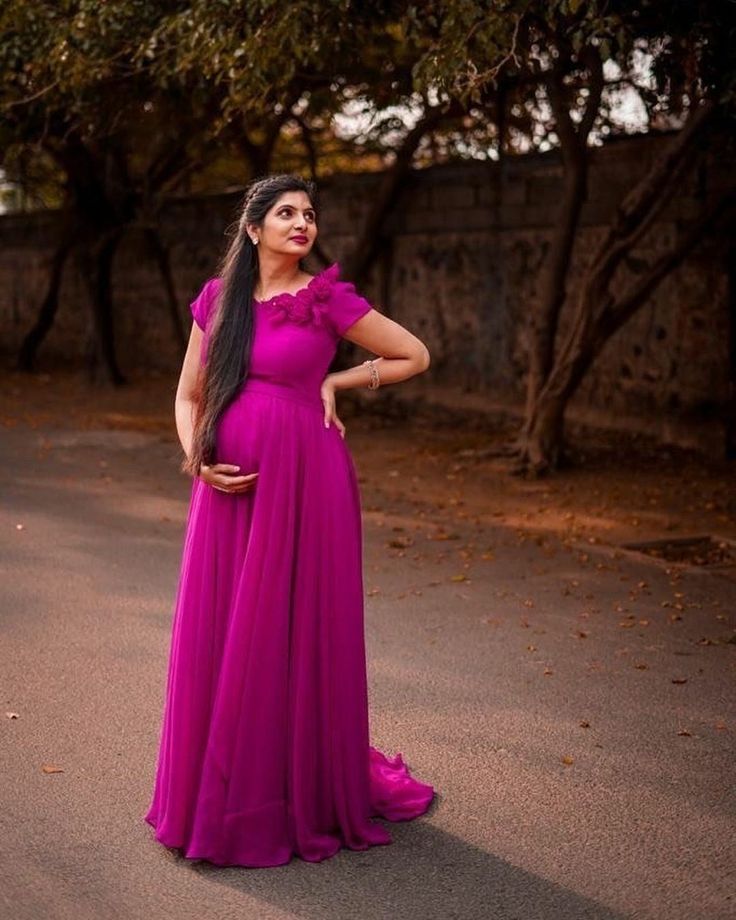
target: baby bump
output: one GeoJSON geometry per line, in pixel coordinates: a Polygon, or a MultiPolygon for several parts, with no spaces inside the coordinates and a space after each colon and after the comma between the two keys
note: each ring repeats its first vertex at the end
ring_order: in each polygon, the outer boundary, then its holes
{"type": "MultiPolygon", "coordinates": [[[[282,390],[260,387],[243,390],[223,412],[218,422],[216,434],[216,456],[218,462],[238,464],[244,473],[259,472],[261,476],[303,466],[306,456],[321,452],[328,446],[323,425],[323,408],[321,404],[286,395],[282,390]]],[[[329,434],[338,434],[333,427],[329,434]]]]}
{"type": "Polygon", "coordinates": [[[242,473],[260,472],[264,439],[262,430],[263,424],[262,413],[241,395],[232,401],[225,409],[217,422],[215,442],[215,462],[239,465],[242,473]]]}
{"type": "Polygon", "coordinates": [[[257,472],[261,474],[259,481],[270,474],[285,474],[290,470],[301,473],[307,482],[313,482],[315,478],[332,479],[334,485],[337,481],[354,480],[355,472],[348,445],[342,439],[334,422],[326,429],[324,425],[324,409],[319,401],[307,403],[259,388],[248,391],[242,391],[224,411],[219,419],[216,432],[216,462],[237,464],[244,473],[257,472]]]}

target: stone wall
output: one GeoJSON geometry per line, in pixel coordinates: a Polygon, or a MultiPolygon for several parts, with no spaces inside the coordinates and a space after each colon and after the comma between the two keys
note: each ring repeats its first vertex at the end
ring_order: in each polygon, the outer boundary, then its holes
{"type": "MultiPolygon", "coordinates": [[[[474,162],[415,171],[407,182],[386,228],[382,255],[363,291],[377,307],[424,339],[432,352],[432,370],[404,386],[404,391],[439,398],[519,406],[523,393],[526,316],[537,299],[540,270],[553,230],[561,188],[561,170],[556,153],[508,160],[505,164],[474,162]]],[[[611,341],[589,374],[572,407],[578,416],[601,423],[652,426],[665,438],[715,444],[720,439],[729,391],[730,298],[724,241],[712,240],[699,247],[655,292],[648,303],[611,341]]],[[[154,367],[176,376],[182,355],[175,341],[158,274],[142,233],[130,232],[115,263],[116,332],[121,368],[154,367]]],[[[54,213],[0,217],[0,322],[3,356],[9,362],[29,327],[44,291],[56,224],[54,213]]],[[[171,251],[183,320],[190,323],[188,304],[215,269],[240,197],[238,193],[171,200],[164,213],[164,234],[171,251]]],[[[573,261],[570,292],[573,297],[580,272],[620,200],[669,137],[618,139],[593,153],[589,190],[573,261]]],[[[354,244],[378,179],[377,175],[339,175],[322,183],[320,239],[331,258],[342,259],[354,244]]],[[[664,207],[636,256],[648,259],[674,239],[680,226],[697,214],[704,194],[727,183],[730,164],[708,155],[664,207]]],[[[52,359],[79,360],[90,335],[89,307],[80,275],[72,265],[64,277],[62,303],[56,322],[40,353],[41,364],[52,359]]]]}

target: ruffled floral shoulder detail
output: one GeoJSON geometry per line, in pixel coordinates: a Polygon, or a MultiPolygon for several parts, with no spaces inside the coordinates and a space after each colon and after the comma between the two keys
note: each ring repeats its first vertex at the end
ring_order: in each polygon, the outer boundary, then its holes
{"type": "Polygon", "coordinates": [[[313,276],[306,286],[294,293],[286,292],[275,296],[265,301],[254,301],[270,313],[272,321],[278,323],[289,321],[303,325],[311,323],[319,327],[330,327],[330,319],[329,304],[335,284],[339,280],[340,268],[338,261],[313,276]]]}

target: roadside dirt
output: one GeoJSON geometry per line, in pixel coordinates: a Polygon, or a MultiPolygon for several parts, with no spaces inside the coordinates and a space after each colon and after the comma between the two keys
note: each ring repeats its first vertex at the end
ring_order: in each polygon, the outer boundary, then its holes
{"type": "MultiPolygon", "coordinates": [[[[514,434],[511,421],[452,415],[445,410],[398,411],[393,398],[385,403],[392,411],[383,414],[380,396],[371,394],[369,404],[358,404],[351,393],[338,393],[338,410],[348,429],[347,438],[357,467],[368,510],[375,501],[398,503],[423,510],[422,518],[446,528],[454,520],[501,525],[534,539],[554,534],[567,542],[619,545],[635,542],[708,535],[727,540],[736,539],[736,491],[733,464],[710,460],[694,452],[657,445],[633,434],[574,432],[573,465],[549,477],[532,481],[513,476],[508,458],[481,455],[487,448],[499,448],[514,434]]],[[[76,371],[61,370],[33,375],[0,372],[0,429],[23,425],[33,428],[103,429],[148,432],[176,444],[173,410],[176,379],[164,375],[132,376],[129,384],[120,388],[91,387],[76,371]]]]}

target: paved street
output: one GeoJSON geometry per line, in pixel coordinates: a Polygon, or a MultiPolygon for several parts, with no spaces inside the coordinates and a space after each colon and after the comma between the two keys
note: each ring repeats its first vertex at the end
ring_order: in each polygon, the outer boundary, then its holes
{"type": "Polygon", "coordinates": [[[439,794],[429,814],[413,822],[390,825],[395,842],[363,852],[343,850],[332,860],[263,869],[221,869],[180,859],[155,842],[142,816],[149,802],[159,732],[171,617],[190,482],[178,472],[178,446],[156,433],[83,430],[17,425],[0,433],[0,607],[2,619],[0,784],[1,920],[204,920],[208,918],[270,920],[452,920],[579,920],[613,918],[724,920],[736,912],[736,793],[734,782],[736,645],[727,641],[736,625],[736,583],[724,575],[697,572],[676,578],[665,567],[593,545],[587,550],[454,516],[452,506],[429,511],[363,490],[372,743],[391,755],[400,750],[417,776],[434,784],[439,794]]]}

